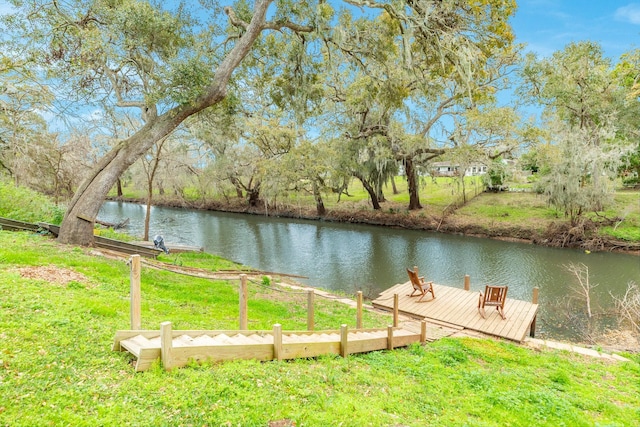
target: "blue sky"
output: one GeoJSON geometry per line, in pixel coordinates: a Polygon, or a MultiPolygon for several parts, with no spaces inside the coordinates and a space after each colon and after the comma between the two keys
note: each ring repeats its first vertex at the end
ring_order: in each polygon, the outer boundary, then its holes
{"type": "Polygon", "coordinates": [[[627,1],[613,0],[518,0],[518,9],[511,23],[516,35],[517,41],[527,43],[527,51],[534,52],[540,56],[549,56],[555,51],[563,49],[570,42],[589,40],[599,43],[603,47],[605,54],[614,61],[618,60],[621,54],[635,48],[640,48],[640,2],[635,3],[627,1]]]}
{"type": "MultiPolygon", "coordinates": [[[[527,43],[527,50],[534,52],[541,56],[548,56],[555,51],[563,48],[572,41],[591,40],[601,44],[607,56],[616,61],[621,54],[633,48],[640,48],[640,0],[637,3],[621,0],[517,0],[518,8],[515,17],[511,20],[518,42],[527,43]]],[[[0,0],[0,15],[10,10],[5,0],[0,0]]]]}

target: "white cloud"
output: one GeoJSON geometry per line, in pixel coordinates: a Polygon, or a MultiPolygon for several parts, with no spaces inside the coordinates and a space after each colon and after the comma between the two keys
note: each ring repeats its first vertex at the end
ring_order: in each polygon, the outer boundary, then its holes
{"type": "Polygon", "coordinates": [[[616,20],[630,23],[636,25],[640,25],[640,4],[636,3],[632,3],[625,6],[621,7],[616,10],[615,15],[616,20]]]}

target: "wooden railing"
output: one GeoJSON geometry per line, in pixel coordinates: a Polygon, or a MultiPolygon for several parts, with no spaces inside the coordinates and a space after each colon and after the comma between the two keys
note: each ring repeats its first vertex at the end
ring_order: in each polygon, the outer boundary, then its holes
{"type": "MultiPolygon", "coordinates": [[[[131,330],[141,330],[141,320],[141,259],[139,255],[132,255],[129,260],[130,270],[130,320],[131,330]]],[[[248,330],[248,279],[246,274],[240,274],[239,289],[239,330],[248,330]]],[[[314,316],[315,292],[312,288],[306,291],[307,297],[307,331],[313,331],[315,327],[314,316]]],[[[363,292],[359,290],[356,294],[356,329],[363,329],[363,292]]],[[[393,322],[394,327],[398,327],[398,296],[396,295],[394,307],[393,322]]]]}

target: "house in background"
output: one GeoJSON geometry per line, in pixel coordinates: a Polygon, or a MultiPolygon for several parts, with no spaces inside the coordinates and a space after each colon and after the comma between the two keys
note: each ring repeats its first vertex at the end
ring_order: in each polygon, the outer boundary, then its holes
{"type": "MultiPolygon", "coordinates": [[[[435,162],[430,165],[430,175],[435,176],[448,177],[459,176],[460,165],[450,162],[435,162]]],[[[486,174],[488,170],[488,166],[481,163],[472,163],[467,168],[464,173],[465,176],[477,176],[486,174]]]]}

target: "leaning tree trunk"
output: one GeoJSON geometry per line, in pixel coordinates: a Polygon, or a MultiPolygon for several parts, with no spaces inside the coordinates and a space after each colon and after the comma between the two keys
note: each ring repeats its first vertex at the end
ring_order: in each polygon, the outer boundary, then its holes
{"type": "Polygon", "coordinates": [[[95,219],[105,198],[120,176],[137,160],[148,151],[155,142],[166,136],[188,117],[221,101],[226,95],[227,85],[233,72],[248,53],[261,32],[265,28],[266,12],[271,1],[255,1],[254,15],[250,23],[244,29],[243,35],[219,65],[209,86],[203,90],[202,95],[191,103],[177,106],[160,116],[154,116],[155,108],[150,108],[148,112],[149,120],[141,129],[129,138],[122,141],[101,159],[77,191],[68,207],[60,229],[58,240],[63,243],[89,245],[93,244],[93,228],[95,219]]]}
{"type": "Polygon", "coordinates": [[[154,125],[147,125],[130,138],[123,141],[111,150],[94,168],[91,174],[76,192],[68,208],[60,228],[59,240],[63,243],[70,243],[82,245],[90,245],[93,241],[93,228],[95,219],[106,196],[121,175],[152,146],[157,139],[157,132],[163,132],[170,133],[180,122],[175,123],[177,119],[163,116],[154,121],[154,125]]]}
{"type": "Polygon", "coordinates": [[[399,192],[397,188],[395,180],[395,176],[392,176],[390,180],[391,182],[393,194],[395,195],[399,194],[399,192]]]}
{"type": "Polygon", "coordinates": [[[152,179],[148,182],[148,188],[146,206],[146,210],[144,226],[144,230],[143,241],[149,241],[150,216],[153,193],[153,184],[152,179]]]}
{"type": "Polygon", "coordinates": [[[316,204],[316,208],[317,214],[318,216],[322,217],[326,215],[326,210],[318,184],[315,180],[313,183],[313,193],[316,204]]]}
{"type": "Polygon", "coordinates": [[[377,210],[381,209],[381,205],[380,205],[376,191],[373,186],[371,186],[369,182],[359,173],[354,173],[353,176],[360,180],[363,185],[368,193],[369,194],[373,209],[377,210]]]}
{"type": "Polygon", "coordinates": [[[123,194],[122,181],[120,177],[117,180],[117,197],[118,199],[122,199],[123,198],[123,194]]]}
{"type": "Polygon", "coordinates": [[[413,160],[408,158],[407,157],[404,161],[406,177],[408,184],[408,189],[410,197],[409,204],[409,210],[421,209],[422,207],[420,203],[418,189],[417,174],[413,164],[413,160]]]}

